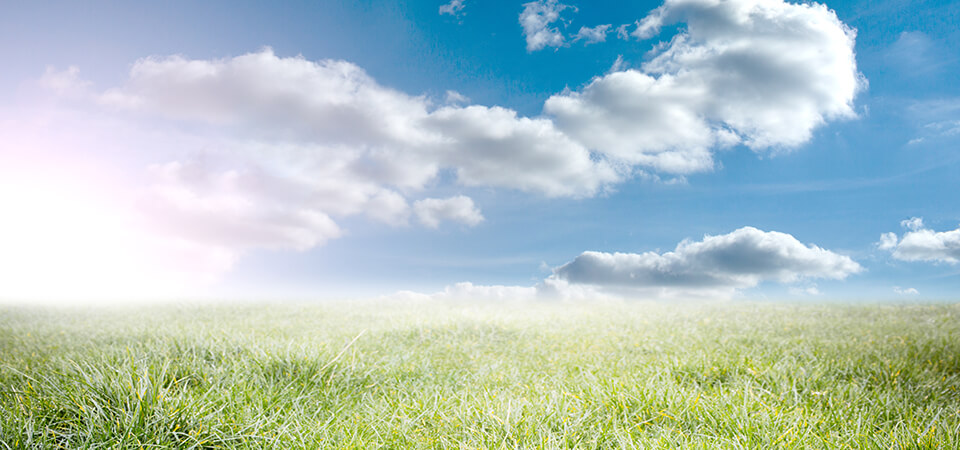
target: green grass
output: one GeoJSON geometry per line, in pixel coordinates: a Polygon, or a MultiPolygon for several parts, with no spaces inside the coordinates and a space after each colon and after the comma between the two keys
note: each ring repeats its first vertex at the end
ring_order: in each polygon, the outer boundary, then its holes
{"type": "Polygon", "coordinates": [[[248,448],[528,448],[960,448],[960,305],[800,305],[731,303],[702,306],[635,303],[586,305],[533,304],[484,306],[456,304],[293,304],[80,309],[0,308],[0,448],[149,448],[153,447],[248,448]]]}

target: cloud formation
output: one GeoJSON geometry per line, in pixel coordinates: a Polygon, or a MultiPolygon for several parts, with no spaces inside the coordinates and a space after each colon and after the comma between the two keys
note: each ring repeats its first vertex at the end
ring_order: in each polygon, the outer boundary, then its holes
{"type": "Polygon", "coordinates": [[[310,165],[321,171],[333,166],[357,179],[408,190],[422,188],[436,177],[441,168],[453,169],[464,184],[512,188],[554,196],[589,196],[621,178],[605,161],[592,159],[588,149],[555,129],[553,123],[547,119],[519,117],[514,110],[498,107],[448,105],[434,110],[428,98],[411,96],[378,84],[355,64],[334,60],[308,61],[301,57],[282,58],[267,50],[222,60],[188,60],[178,56],[144,59],[134,64],[127,84],[101,94],[98,101],[119,108],[157,114],[180,121],[197,121],[278,146],[300,146],[296,151],[302,159],[316,158],[310,165]]]}
{"type": "Polygon", "coordinates": [[[586,45],[602,42],[606,41],[606,36],[610,30],[611,24],[605,24],[592,27],[581,27],[577,34],[574,37],[574,41],[584,40],[584,45],[586,45]]]}
{"type": "Polygon", "coordinates": [[[894,286],[893,289],[894,292],[900,295],[910,296],[919,295],[919,291],[914,288],[902,288],[898,286],[894,286]]]}
{"type": "MultiPolygon", "coordinates": [[[[547,299],[576,300],[607,300],[616,299],[641,300],[726,299],[743,289],[754,287],[763,282],[794,283],[815,279],[843,279],[864,269],[851,258],[811,244],[804,244],[789,234],[773,231],[767,232],[751,227],[744,227],[727,234],[714,236],[707,235],[700,241],[683,240],[672,252],[620,253],[584,252],[569,262],[553,269],[554,273],[533,287],[499,286],[480,286],[469,283],[461,283],[426,298],[443,299],[454,297],[480,300],[512,298],[516,300],[547,299]]],[[[806,282],[806,286],[796,286],[790,289],[794,294],[820,295],[817,286],[806,282]]]]}
{"type": "Polygon", "coordinates": [[[790,149],[809,141],[815,128],[833,120],[855,117],[853,98],[866,84],[857,70],[854,51],[855,32],[839,21],[834,12],[819,4],[793,4],[775,0],[742,0],[723,2],[708,0],[669,0],[641,21],[632,35],[649,38],[666,25],[685,22],[687,28],[676,35],[639,69],[623,70],[595,78],[582,90],[555,95],[547,101],[543,110],[555,119],[558,128],[583,144],[618,159],[672,173],[689,173],[713,168],[712,150],[741,143],[756,151],[790,149]]]}
{"type": "Polygon", "coordinates": [[[441,5],[439,8],[439,15],[450,15],[459,18],[466,13],[463,12],[465,5],[464,0],[451,0],[449,3],[441,5]]]}
{"type": "Polygon", "coordinates": [[[528,52],[540,50],[546,47],[560,47],[566,42],[559,28],[550,26],[555,22],[559,20],[561,12],[569,8],[576,9],[570,6],[560,3],[555,0],[539,0],[523,4],[524,8],[519,17],[519,22],[523,30],[523,35],[526,41],[526,48],[528,52]]]}
{"type": "Polygon", "coordinates": [[[444,199],[431,198],[419,200],[414,203],[413,209],[420,223],[429,228],[438,228],[442,221],[454,221],[469,226],[474,226],[485,220],[480,211],[469,197],[461,195],[444,199]]]}
{"type": "MultiPolygon", "coordinates": [[[[789,4],[777,0],[670,0],[641,21],[634,32],[652,35],[665,25],[685,22],[685,28],[638,69],[615,69],[580,88],[559,93],[546,100],[541,116],[524,117],[510,108],[469,104],[467,97],[450,91],[442,104],[425,95],[412,95],[381,84],[353,62],[278,56],[270,49],[222,59],[190,59],[180,55],[148,57],[134,62],[124,83],[99,92],[72,67],[63,72],[47,71],[39,85],[76,104],[86,101],[95,118],[113,113],[110,129],[136,129],[133,124],[152,128],[128,139],[118,154],[176,134],[179,140],[149,163],[145,184],[138,187],[141,213],[157,234],[215,250],[217,261],[232,261],[243,252],[254,248],[308,250],[343,235],[340,219],[358,214],[396,227],[416,222],[433,228],[445,219],[473,225],[484,217],[470,198],[423,199],[436,183],[454,183],[466,188],[504,188],[550,197],[585,198],[612,191],[618,183],[648,172],[682,175],[712,169],[716,150],[741,143],[758,151],[795,147],[809,140],[813,129],[829,121],[854,116],[852,100],[863,84],[853,57],[854,33],[821,4],[789,4]]],[[[520,17],[529,51],[566,43],[556,24],[569,6],[551,0],[526,3],[520,17]]],[[[581,29],[580,38],[589,43],[607,36],[609,25],[581,29]]],[[[574,279],[555,278],[550,284],[578,284],[574,279]]],[[[461,12],[463,2],[451,2],[450,12],[461,12]]]]}
{"type": "Polygon", "coordinates": [[[922,261],[955,264],[960,261],[960,227],[954,230],[938,232],[925,228],[921,217],[914,217],[901,222],[901,226],[908,230],[902,237],[898,237],[896,233],[891,232],[882,234],[877,246],[882,250],[890,251],[894,258],[905,261],[922,261]]]}
{"type": "Polygon", "coordinates": [[[755,286],[764,281],[790,283],[812,278],[841,279],[861,271],[862,267],[850,258],[813,245],[805,245],[789,234],[763,231],[752,227],[744,227],[724,235],[706,236],[700,241],[682,241],[673,252],[623,253],[585,252],[567,264],[555,269],[553,277],[574,284],[589,285],[614,291],[655,293],[659,296],[691,295],[701,292],[727,292],[755,286]]]}

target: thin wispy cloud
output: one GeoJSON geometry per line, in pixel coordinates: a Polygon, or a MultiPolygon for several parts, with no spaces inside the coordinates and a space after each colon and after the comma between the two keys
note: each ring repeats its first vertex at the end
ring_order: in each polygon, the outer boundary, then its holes
{"type": "Polygon", "coordinates": [[[605,24],[603,25],[598,25],[594,27],[581,27],[574,37],[574,41],[583,41],[585,45],[594,44],[606,41],[606,37],[610,30],[611,24],[605,24]]]}

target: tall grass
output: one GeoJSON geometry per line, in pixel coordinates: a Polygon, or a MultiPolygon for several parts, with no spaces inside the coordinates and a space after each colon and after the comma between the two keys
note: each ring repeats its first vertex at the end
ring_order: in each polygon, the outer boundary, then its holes
{"type": "Polygon", "coordinates": [[[869,306],[756,304],[686,305],[640,304],[567,305],[369,304],[283,304],[73,309],[0,308],[0,448],[226,448],[448,448],[771,448],[960,448],[960,305],[869,306]]]}

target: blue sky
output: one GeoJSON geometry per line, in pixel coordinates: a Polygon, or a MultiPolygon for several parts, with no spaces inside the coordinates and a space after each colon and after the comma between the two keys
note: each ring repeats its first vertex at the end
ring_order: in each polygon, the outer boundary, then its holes
{"type": "Polygon", "coordinates": [[[536,296],[657,298],[954,299],[960,280],[960,185],[960,5],[954,2],[828,2],[825,9],[771,0],[636,2],[437,2],[169,2],[162,4],[39,2],[3,5],[0,17],[0,164],[0,197],[11,220],[1,227],[3,298],[133,298],[149,292],[188,297],[364,297],[386,295],[536,296]],[[610,24],[599,43],[576,37],[581,28],[610,24]],[[541,24],[547,44],[538,44],[522,24],[541,24]],[[729,29],[724,15],[734,10],[747,13],[729,29]],[[645,18],[659,26],[639,33],[645,18]],[[649,81],[656,95],[635,86],[649,81]],[[198,83],[197,69],[212,78],[198,83]]]}

